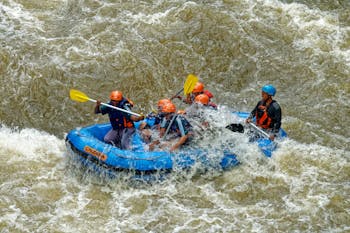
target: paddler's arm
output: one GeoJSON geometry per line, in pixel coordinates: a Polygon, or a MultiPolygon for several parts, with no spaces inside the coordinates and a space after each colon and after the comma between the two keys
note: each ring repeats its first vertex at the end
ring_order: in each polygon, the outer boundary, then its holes
{"type": "Polygon", "coordinates": [[[188,104],[192,104],[191,94],[187,94],[186,99],[183,100],[184,103],[188,104]]]}
{"type": "Polygon", "coordinates": [[[161,139],[164,135],[166,130],[166,128],[160,128],[159,136],[161,139]]]}
{"type": "Polygon", "coordinates": [[[180,138],[177,142],[177,143],[173,145],[170,149],[170,152],[172,152],[177,149],[182,145],[185,143],[188,138],[188,134],[185,135],[181,137],[180,138]]]}
{"type": "Polygon", "coordinates": [[[258,108],[259,104],[259,101],[258,103],[254,109],[252,110],[250,114],[246,120],[246,123],[248,123],[252,122],[252,120],[254,117],[258,108]]]}
{"type": "MultiPolygon", "coordinates": [[[[127,114],[127,116],[131,118],[129,119],[136,122],[144,119],[144,116],[143,115],[139,116],[131,115],[132,114],[127,114]]],[[[131,112],[131,105],[129,104],[125,104],[123,107],[124,109],[131,112]]]]}
{"type": "Polygon", "coordinates": [[[273,110],[271,114],[270,112],[269,115],[271,115],[274,123],[272,126],[272,129],[270,135],[270,140],[274,140],[275,138],[279,133],[280,127],[281,129],[282,112],[280,107],[277,103],[273,103],[272,106],[271,110],[273,110]]]}
{"type": "Polygon", "coordinates": [[[146,129],[144,128],[148,125],[147,124],[146,122],[142,122],[141,124],[140,122],[139,129],[140,130],[146,129]]]}
{"type": "Polygon", "coordinates": [[[144,116],[143,115],[139,116],[131,115],[130,118],[131,120],[136,122],[139,121],[143,120],[144,118],[144,116]]]}
{"type": "Polygon", "coordinates": [[[96,114],[101,113],[101,108],[100,110],[101,102],[102,101],[97,100],[96,103],[94,110],[95,115],[96,114]]]}

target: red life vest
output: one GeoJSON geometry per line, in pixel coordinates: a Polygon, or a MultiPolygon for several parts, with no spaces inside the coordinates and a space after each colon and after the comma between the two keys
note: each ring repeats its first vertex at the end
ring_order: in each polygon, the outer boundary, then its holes
{"type": "Polygon", "coordinates": [[[124,117],[123,116],[124,126],[126,128],[133,128],[134,126],[133,122],[132,121],[127,119],[124,117]]]}
{"type": "Polygon", "coordinates": [[[268,106],[264,106],[262,103],[261,105],[259,105],[257,110],[256,113],[256,122],[257,126],[262,127],[260,128],[266,129],[271,128],[270,125],[272,121],[272,119],[268,116],[267,112],[268,108],[268,106]],[[266,107],[265,110],[264,110],[259,107],[263,106],[266,107]]]}
{"type": "MultiPolygon", "coordinates": [[[[133,121],[128,118],[127,119],[124,115],[123,117],[123,123],[125,128],[133,128],[134,126],[134,125],[133,121]]],[[[124,105],[125,104],[129,103],[132,108],[134,105],[134,103],[130,100],[126,98],[124,99],[126,100],[122,101],[121,106],[122,109],[124,105]]]]}
{"type": "Polygon", "coordinates": [[[212,93],[208,90],[204,90],[203,93],[204,94],[206,94],[210,99],[214,97],[212,93]]]}

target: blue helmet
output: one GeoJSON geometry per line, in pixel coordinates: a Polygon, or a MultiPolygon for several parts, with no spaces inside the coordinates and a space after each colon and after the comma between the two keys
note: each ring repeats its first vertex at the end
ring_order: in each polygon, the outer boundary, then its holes
{"type": "Polygon", "coordinates": [[[271,96],[274,96],[276,93],[276,88],[272,85],[266,85],[262,87],[262,91],[266,93],[271,96]]]}

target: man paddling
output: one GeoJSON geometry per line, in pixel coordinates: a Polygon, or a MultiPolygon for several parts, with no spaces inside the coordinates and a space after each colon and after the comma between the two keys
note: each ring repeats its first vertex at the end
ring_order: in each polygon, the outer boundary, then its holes
{"type": "MultiPolygon", "coordinates": [[[[191,125],[183,116],[176,114],[176,106],[172,103],[166,103],[162,108],[162,113],[164,114],[164,118],[163,118],[160,126],[159,137],[168,142],[164,142],[159,146],[162,148],[169,145],[169,151],[174,151],[176,150],[186,143],[192,138],[193,134],[191,125]],[[169,134],[169,137],[166,135],[169,134]]],[[[149,145],[149,150],[154,150],[155,146],[161,143],[158,139],[149,145]]]]}
{"type": "MultiPolygon", "coordinates": [[[[101,105],[101,101],[97,100],[96,105],[94,110],[95,114],[108,114],[112,128],[104,137],[104,141],[122,149],[130,149],[130,143],[132,135],[135,133],[134,121],[139,121],[144,119],[144,116],[137,116],[127,113],[111,108],[101,105]]],[[[112,91],[110,94],[110,100],[109,104],[116,107],[127,110],[127,111],[131,112],[131,107],[133,106],[132,102],[125,98],[123,96],[122,92],[118,91],[112,91]]]]}
{"type": "Polygon", "coordinates": [[[163,106],[169,103],[173,102],[169,99],[162,99],[158,101],[157,106],[157,112],[153,112],[147,115],[145,121],[143,121],[140,125],[138,129],[140,130],[143,140],[147,143],[151,143],[152,130],[159,130],[160,128],[160,122],[161,124],[163,117],[164,119],[164,115],[162,111],[163,106]]]}
{"type": "Polygon", "coordinates": [[[270,134],[270,140],[274,140],[274,138],[278,135],[281,125],[282,112],[279,104],[271,98],[276,95],[276,88],[272,85],[266,85],[262,87],[262,98],[257,104],[246,120],[246,123],[251,123],[254,116],[256,120],[256,125],[261,128],[265,131],[270,134]]]}
{"type": "Polygon", "coordinates": [[[214,97],[212,93],[208,90],[204,90],[204,84],[201,82],[197,82],[194,87],[193,91],[189,94],[187,95],[185,100],[184,101],[185,103],[190,104],[197,102],[195,100],[195,99],[198,95],[202,95],[205,94],[209,99],[208,105],[214,108],[217,108],[217,105],[210,101],[214,97]]]}

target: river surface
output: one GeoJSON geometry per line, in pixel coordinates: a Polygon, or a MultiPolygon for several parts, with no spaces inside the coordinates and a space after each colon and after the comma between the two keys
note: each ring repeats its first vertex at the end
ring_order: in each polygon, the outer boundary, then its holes
{"type": "MultiPolygon", "coordinates": [[[[265,0],[161,1],[73,0],[0,0],[0,157],[0,232],[276,232],[350,232],[350,3],[346,0],[265,0]],[[77,168],[68,157],[64,138],[69,131],[76,127],[107,121],[107,117],[93,114],[94,104],[73,102],[69,97],[69,89],[74,88],[82,91],[92,98],[107,101],[110,90],[119,89],[136,104],[134,111],[147,113],[153,109],[160,98],[169,97],[179,91],[190,73],[195,73],[212,93],[217,104],[241,111],[250,111],[261,97],[260,88],[269,82],[277,87],[276,100],[280,103],[283,113],[282,127],[289,133],[289,139],[279,143],[279,148],[269,160],[253,144],[243,143],[234,148],[242,164],[229,171],[187,172],[176,172],[163,181],[150,184],[136,183],[126,178],[106,180],[77,168]]],[[[233,134],[224,137],[244,137],[233,134]]],[[[178,101],[179,109],[185,107],[178,101]]]]}

